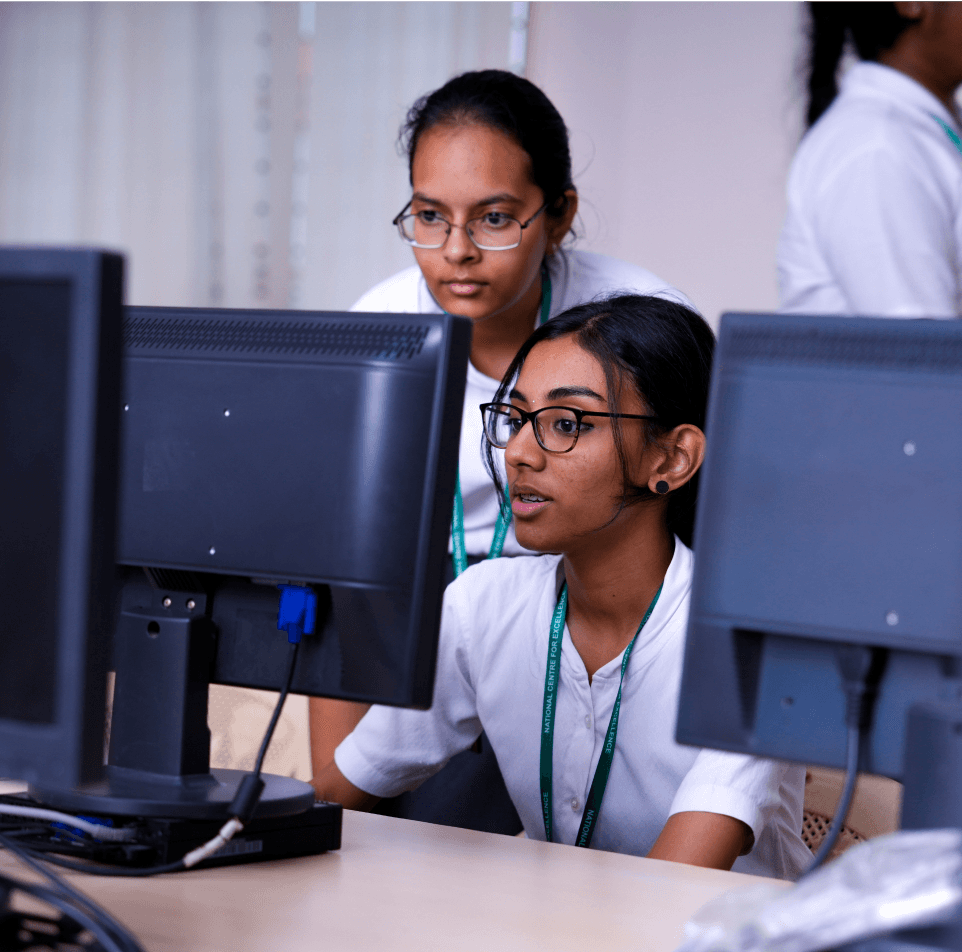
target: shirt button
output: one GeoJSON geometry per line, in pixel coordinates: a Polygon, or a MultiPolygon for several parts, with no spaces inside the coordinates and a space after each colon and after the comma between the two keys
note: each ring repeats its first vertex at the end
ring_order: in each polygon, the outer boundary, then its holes
{"type": "Polygon", "coordinates": [[[571,803],[571,807],[573,811],[577,811],[580,806],[579,800],[576,798],[572,798],[571,803]]]}
{"type": "Polygon", "coordinates": [[[586,715],[585,718],[585,725],[587,729],[591,729],[591,720],[590,715],[586,715]]]}

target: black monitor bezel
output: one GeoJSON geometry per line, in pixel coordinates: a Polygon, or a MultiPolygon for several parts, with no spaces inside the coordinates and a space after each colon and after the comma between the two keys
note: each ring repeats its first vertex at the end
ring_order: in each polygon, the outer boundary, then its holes
{"type": "MultiPolygon", "coordinates": [[[[60,602],[56,630],[56,699],[53,721],[43,724],[7,719],[0,720],[0,775],[31,782],[72,785],[95,781],[103,775],[105,719],[113,596],[120,393],[122,388],[121,335],[123,296],[123,258],[118,254],[101,250],[17,247],[0,249],[0,279],[69,283],[70,289],[68,359],[61,507],[61,544],[50,562],[60,602]]],[[[7,632],[5,636],[29,638],[30,632],[7,632]]],[[[4,571],[16,571],[18,566],[6,566],[4,571]]]]}

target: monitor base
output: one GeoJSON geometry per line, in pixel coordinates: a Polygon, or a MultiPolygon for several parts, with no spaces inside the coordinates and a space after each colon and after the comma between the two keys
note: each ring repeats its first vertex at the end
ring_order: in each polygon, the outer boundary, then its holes
{"type": "MultiPolygon", "coordinates": [[[[246,771],[215,769],[206,774],[170,777],[122,768],[107,766],[105,780],[70,790],[32,785],[29,789],[31,797],[49,807],[71,813],[100,814],[129,817],[155,817],[176,819],[226,821],[231,803],[246,771]]],[[[261,774],[265,784],[254,818],[261,819],[296,815],[309,810],[314,802],[314,792],[310,784],[292,778],[261,774]]]]}

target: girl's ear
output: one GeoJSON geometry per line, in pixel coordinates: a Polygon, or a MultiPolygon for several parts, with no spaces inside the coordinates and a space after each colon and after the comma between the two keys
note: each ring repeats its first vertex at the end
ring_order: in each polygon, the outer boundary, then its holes
{"type": "Polygon", "coordinates": [[[655,458],[653,467],[649,472],[647,483],[649,489],[653,492],[664,494],[680,487],[688,482],[695,474],[703,462],[705,451],[705,435],[702,430],[692,424],[682,424],[659,439],[661,451],[655,458]],[[666,491],[659,483],[666,483],[668,487],[666,491]]]}
{"type": "Polygon", "coordinates": [[[898,14],[905,19],[918,20],[930,14],[933,5],[929,2],[895,2],[894,5],[898,14]]]}
{"type": "Polygon", "coordinates": [[[564,214],[560,217],[546,216],[548,245],[547,254],[553,254],[558,249],[571,228],[573,220],[577,212],[578,204],[578,195],[575,189],[568,189],[563,193],[567,203],[564,214]]]}

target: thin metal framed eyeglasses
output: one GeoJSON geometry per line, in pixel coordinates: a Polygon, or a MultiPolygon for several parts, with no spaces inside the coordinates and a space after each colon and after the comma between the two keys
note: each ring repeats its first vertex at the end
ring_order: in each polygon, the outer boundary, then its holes
{"type": "Polygon", "coordinates": [[[550,204],[546,201],[536,212],[523,223],[505,213],[493,211],[468,221],[462,226],[449,222],[436,211],[428,209],[417,213],[405,214],[413,203],[413,198],[391,222],[397,226],[401,239],[413,247],[432,250],[443,247],[454,227],[464,228],[471,242],[481,250],[512,250],[521,244],[524,231],[550,204]]]}
{"type": "Polygon", "coordinates": [[[506,448],[511,438],[518,434],[526,423],[531,422],[536,440],[542,449],[551,453],[567,453],[574,448],[583,429],[591,427],[582,423],[584,417],[624,418],[646,420],[657,420],[657,416],[589,411],[563,406],[548,406],[529,412],[506,403],[487,403],[480,406],[485,434],[490,444],[501,449],[506,448]]]}

